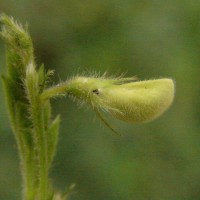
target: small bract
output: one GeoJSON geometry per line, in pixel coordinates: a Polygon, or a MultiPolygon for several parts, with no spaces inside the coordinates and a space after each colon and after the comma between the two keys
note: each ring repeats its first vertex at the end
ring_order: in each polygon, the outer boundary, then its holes
{"type": "Polygon", "coordinates": [[[159,116],[165,111],[167,110],[172,103],[174,98],[174,91],[175,89],[173,80],[168,78],[151,80],[143,81],[139,81],[135,78],[108,78],[80,77],[75,77],[69,81],[68,88],[68,93],[74,97],[89,104],[94,108],[99,110],[101,109],[108,112],[114,117],[118,119],[132,123],[141,123],[153,120],[159,116]]]}

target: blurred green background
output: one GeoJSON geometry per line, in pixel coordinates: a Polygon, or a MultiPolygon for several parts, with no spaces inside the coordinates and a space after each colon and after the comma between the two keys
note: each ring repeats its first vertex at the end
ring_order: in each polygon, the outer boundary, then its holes
{"type": "MultiPolygon", "coordinates": [[[[76,74],[89,74],[93,72],[98,72],[118,75],[123,72],[128,76],[136,75],[141,79],[165,77],[172,77],[176,82],[176,97],[173,106],[161,117],[153,122],[141,125],[133,125],[120,122],[111,118],[108,119],[118,131],[122,133],[121,137],[115,135],[102,124],[90,109],[80,108],[67,98],[60,99],[53,102],[54,114],[61,113],[62,119],[59,143],[57,153],[51,173],[51,177],[56,188],[63,189],[69,187],[72,183],[76,183],[76,191],[70,199],[77,200],[200,200],[200,62],[200,1],[196,0],[115,0],[83,0],[0,0],[0,11],[12,16],[23,23],[28,23],[30,32],[34,43],[37,64],[44,63],[46,67],[56,71],[54,83],[68,78],[76,74]]],[[[11,200],[21,200],[21,181],[19,167],[19,160],[15,143],[8,119],[2,84],[0,81],[0,199],[11,200]]],[[[0,41],[0,74],[6,74],[5,61],[5,51],[3,42],[0,41]]]]}

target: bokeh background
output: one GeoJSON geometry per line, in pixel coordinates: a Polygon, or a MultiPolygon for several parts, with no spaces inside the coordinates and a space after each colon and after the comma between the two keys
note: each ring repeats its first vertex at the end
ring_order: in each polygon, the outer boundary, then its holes
{"type": "MultiPolygon", "coordinates": [[[[176,96],[173,106],[160,118],[150,123],[139,125],[133,125],[121,122],[108,117],[109,122],[123,135],[119,137],[115,135],[100,122],[91,109],[81,108],[67,98],[60,99],[52,102],[54,109],[54,115],[61,113],[62,119],[58,149],[51,172],[51,177],[56,188],[64,190],[72,184],[76,184],[75,192],[70,199],[76,200],[200,200],[200,46],[200,0],[115,0],[59,0],[55,1],[49,0],[0,0],[0,11],[12,16],[23,23],[28,23],[30,32],[33,39],[37,64],[44,63],[47,68],[56,70],[54,83],[64,80],[76,74],[88,74],[96,72],[118,75],[124,72],[129,76],[137,75],[141,79],[145,79],[165,77],[172,77],[176,82],[176,96]]],[[[0,199],[11,200],[21,200],[21,181],[19,167],[19,160],[15,143],[8,119],[2,84],[0,81],[0,199]]],[[[0,74],[6,74],[4,44],[0,40],[0,74]]]]}

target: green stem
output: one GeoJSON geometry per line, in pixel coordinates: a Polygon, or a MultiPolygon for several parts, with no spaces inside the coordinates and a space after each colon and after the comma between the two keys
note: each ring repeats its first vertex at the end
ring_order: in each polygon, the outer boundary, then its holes
{"type": "Polygon", "coordinates": [[[7,102],[9,110],[11,123],[12,125],[13,132],[15,137],[20,158],[20,163],[22,179],[23,197],[24,200],[33,200],[35,199],[36,191],[36,176],[34,164],[34,161],[32,153],[31,146],[28,142],[27,137],[27,135],[31,136],[31,130],[26,127],[24,122],[25,122],[24,116],[25,118],[27,112],[24,106],[24,104],[18,101],[13,94],[15,94],[10,90],[14,87],[14,83],[9,79],[5,77],[3,77],[5,91],[6,91],[7,102]]]}
{"type": "Polygon", "coordinates": [[[24,200],[34,200],[35,194],[36,189],[34,179],[35,181],[35,175],[32,160],[31,160],[28,152],[29,152],[28,148],[27,148],[23,138],[23,136],[20,131],[16,130],[17,134],[16,141],[17,139],[17,144],[20,154],[20,161],[22,178],[23,192],[24,200]]]}
{"type": "MultiPolygon", "coordinates": [[[[27,31],[23,26],[16,22],[11,18],[3,14],[0,17],[0,23],[2,23],[2,27],[0,31],[0,36],[5,41],[6,45],[8,75],[3,78],[4,82],[12,127],[15,135],[20,156],[22,178],[23,184],[23,200],[49,200],[54,194],[53,189],[49,187],[48,173],[53,157],[55,153],[59,128],[59,117],[52,121],[51,116],[51,106],[47,99],[49,95],[52,97],[52,91],[54,92],[53,96],[62,93],[49,89],[44,96],[42,96],[44,88],[46,88],[47,80],[52,73],[51,71],[45,72],[44,67],[40,67],[37,71],[37,67],[34,61],[33,47],[31,39],[27,31]]],[[[65,91],[66,83],[59,90],[65,91]]],[[[61,87],[54,87],[57,89],[61,87]]]]}
{"type": "Polygon", "coordinates": [[[24,181],[23,179],[24,187],[23,196],[24,200],[35,200],[35,198],[37,190],[37,185],[36,178],[37,176],[35,172],[36,172],[33,159],[31,158],[27,158],[25,165],[23,175],[24,173],[24,181]]]}
{"type": "Polygon", "coordinates": [[[46,130],[45,132],[44,124],[43,111],[42,106],[39,100],[32,105],[32,112],[34,125],[35,145],[36,148],[35,149],[36,153],[34,154],[38,155],[38,169],[39,175],[38,173],[39,179],[39,184],[38,188],[39,192],[39,199],[41,200],[45,200],[47,199],[48,181],[48,168],[49,170],[48,162],[47,143],[46,130]]]}
{"type": "Polygon", "coordinates": [[[43,91],[43,93],[41,95],[41,99],[44,100],[51,99],[49,98],[55,97],[59,95],[64,95],[67,91],[69,89],[69,85],[68,82],[63,82],[65,83],[62,83],[47,89],[43,91]]]}

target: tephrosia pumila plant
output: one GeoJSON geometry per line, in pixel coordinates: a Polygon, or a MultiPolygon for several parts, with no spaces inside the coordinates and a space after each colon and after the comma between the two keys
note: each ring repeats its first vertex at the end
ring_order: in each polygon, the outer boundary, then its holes
{"type": "Polygon", "coordinates": [[[34,59],[34,52],[31,38],[26,27],[23,26],[4,14],[0,16],[1,30],[0,34],[6,46],[7,66],[7,75],[3,76],[3,80],[13,133],[14,133],[20,157],[23,189],[22,195],[24,200],[63,200],[67,198],[67,193],[61,194],[54,190],[49,180],[48,175],[55,153],[57,144],[60,120],[59,116],[52,120],[50,99],[64,94],[87,104],[95,111],[97,115],[110,129],[114,130],[105,119],[103,115],[104,111],[117,119],[131,123],[141,123],[153,120],[167,110],[172,103],[174,96],[174,84],[173,80],[168,78],[143,81],[139,81],[134,77],[127,78],[121,77],[92,76],[88,77],[78,76],[73,77],[65,82],[62,82],[54,86],[48,87],[53,71],[46,71],[43,65],[37,66],[34,59]]]}

